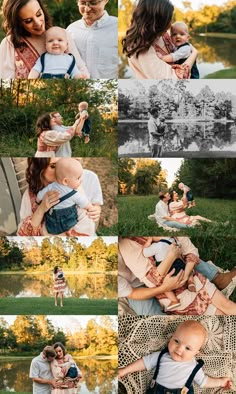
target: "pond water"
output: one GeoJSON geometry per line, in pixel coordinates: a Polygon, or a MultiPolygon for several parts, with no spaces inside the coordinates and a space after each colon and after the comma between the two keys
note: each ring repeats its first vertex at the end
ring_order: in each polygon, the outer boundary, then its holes
{"type": "MultiPolygon", "coordinates": [[[[70,297],[94,299],[112,299],[117,297],[117,275],[105,274],[82,274],[78,272],[72,275],[65,273],[65,277],[67,285],[67,288],[65,293],[65,297],[70,297]]],[[[53,296],[53,280],[51,274],[35,274],[0,274],[0,297],[44,297],[53,296]]]]}
{"type": "MultiPolygon", "coordinates": [[[[193,36],[191,39],[191,43],[195,46],[198,51],[198,56],[197,63],[200,75],[200,78],[204,78],[208,74],[230,67],[236,66],[236,53],[234,49],[236,46],[236,39],[223,38],[215,37],[193,36]]],[[[126,56],[120,55],[120,65],[119,78],[133,78],[132,73],[128,65],[126,56]]],[[[120,43],[119,48],[120,53],[122,53],[121,45],[120,43]]]]}
{"type": "MultiPolygon", "coordinates": [[[[165,133],[162,144],[163,149],[163,153],[180,152],[182,156],[184,152],[227,152],[234,156],[236,151],[236,127],[235,123],[213,122],[188,122],[186,118],[186,123],[166,123],[165,133]]],[[[151,155],[148,139],[148,133],[147,122],[127,122],[119,122],[119,146],[118,151],[120,156],[138,156],[143,155],[147,157],[151,155]]]]}
{"type": "MultiPolygon", "coordinates": [[[[115,394],[118,392],[117,385],[117,360],[99,359],[78,359],[76,361],[79,366],[83,376],[79,384],[78,393],[83,394],[95,393],[96,394],[115,394]]],[[[23,392],[32,393],[32,382],[29,378],[29,372],[31,360],[18,360],[16,359],[12,361],[6,361],[0,360],[0,391],[19,392],[23,392]]]]}

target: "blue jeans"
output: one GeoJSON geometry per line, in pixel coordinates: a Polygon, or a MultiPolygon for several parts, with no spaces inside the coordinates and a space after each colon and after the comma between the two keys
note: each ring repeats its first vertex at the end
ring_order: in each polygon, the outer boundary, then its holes
{"type": "MultiPolygon", "coordinates": [[[[165,314],[161,309],[160,305],[158,301],[154,296],[153,298],[145,300],[136,300],[128,299],[129,304],[132,309],[139,315],[165,315],[165,314]]],[[[202,260],[200,260],[200,263],[196,265],[195,269],[204,276],[211,281],[213,280],[215,276],[218,272],[217,268],[211,264],[202,260]]],[[[145,287],[144,285],[141,287],[145,287]]]]}
{"type": "Polygon", "coordinates": [[[189,228],[189,225],[173,221],[164,221],[163,224],[169,226],[167,227],[171,227],[181,229],[189,228]]]}

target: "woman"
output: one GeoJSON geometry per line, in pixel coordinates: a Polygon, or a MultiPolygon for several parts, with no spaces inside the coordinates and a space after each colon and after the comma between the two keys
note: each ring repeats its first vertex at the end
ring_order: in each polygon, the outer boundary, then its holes
{"type": "Polygon", "coordinates": [[[201,221],[211,222],[212,221],[199,215],[191,216],[187,215],[185,212],[185,208],[187,208],[188,204],[187,199],[183,198],[180,200],[177,198],[179,197],[177,192],[173,191],[171,193],[170,191],[169,209],[171,217],[176,220],[182,223],[192,226],[198,225],[200,220],[201,221]]]}
{"type": "Polygon", "coordinates": [[[175,65],[171,66],[163,61],[158,57],[156,52],[163,54],[169,54],[173,49],[173,45],[167,31],[170,27],[174,9],[174,7],[169,0],[140,0],[134,11],[132,16],[131,25],[127,31],[126,36],[122,41],[123,47],[123,51],[128,57],[129,64],[137,79],[181,79],[190,77],[190,71],[196,59],[197,55],[196,49],[192,47],[192,53],[183,65],[175,65]]]}
{"type": "Polygon", "coordinates": [[[63,344],[58,342],[53,345],[56,354],[56,358],[50,363],[53,376],[57,381],[61,383],[60,387],[52,390],[52,394],[78,394],[78,384],[79,380],[82,376],[80,371],[73,359],[71,355],[67,354],[66,350],[63,344]],[[68,363],[73,364],[77,369],[78,374],[77,378],[71,378],[62,375],[66,375],[66,370],[68,370],[68,363]]]}
{"type": "Polygon", "coordinates": [[[65,143],[72,139],[76,134],[78,135],[82,130],[84,124],[85,118],[81,117],[73,124],[73,126],[62,132],[56,130],[52,130],[55,125],[56,127],[56,118],[47,113],[38,118],[36,124],[37,135],[38,139],[37,144],[37,151],[34,157],[54,157],[58,148],[65,143]]]}
{"type": "Polygon", "coordinates": [[[63,271],[62,270],[59,266],[55,266],[53,272],[53,279],[54,283],[53,290],[55,294],[55,306],[57,306],[58,296],[60,300],[60,306],[63,307],[63,301],[64,293],[66,289],[66,283],[63,271]]]}
{"type": "MultiPolygon", "coordinates": [[[[44,222],[44,214],[58,202],[58,192],[54,191],[47,192],[40,205],[36,205],[36,196],[39,190],[51,183],[55,181],[55,169],[56,163],[60,158],[28,158],[28,166],[26,170],[26,179],[29,185],[23,195],[21,204],[20,215],[20,223],[18,227],[18,235],[23,236],[37,236],[48,235],[45,229],[44,222]]],[[[92,171],[84,170],[82,178],[83,186],[84,191],[89,200],[93,203],[93,207],[89,211],[87,216],[86,211],[78,209],[79,223],[71,230],[69,235],[95,235],[95,222],[99,221],[102,202],[102,193],[98,177],[92,171]]]]}
{"type": "MultiPolygon", "coordinates": [[[[27,78],[31,69],[40,55],[46,51],[45,46],[45,30],[49,29],[52,25],[51,19],[46,9],[41,0],[6,0],[3,3],[3,24],[6,36],[2,41],[0,47],[0,78],[4,79],[27,78]]],[[[74,55],[78,66],[81,72],[89,77],[89,73],[85,64],[82,60],[70,36],[68,34],[69,46],[68,51],[74,55]]]]}
{"type": "MultiPolygon", "coordinates": [[[[181,305],[174,310],[171,311],[171,314],[184,315],[234,315],[236,311],[236,304],[225,297],[215,286],[215,285],[198,272],[194,271],[194,281],[197,291],[195,292],[189,291],[187,287],[187,282],[180,284],[179,288],[175,288],[175,293],[180,301],[181,305]]],[[[142,251],[146,239],[139,237],[132,237],[130,238],[124,238],[119,245],[120,251],[124,260],[130,263],[128,267],[131,273],[141,281],[147,269],[147,264],[152,273],[156,270],[156,275],[161,276],[158,270],[159,266],[154,268],[152,260],[144,257],[142,251]],[[140,251],[139,259],[134,261],[132,258],[132,251],[131,246],[135,250],[139,249],[140,251]]],[[[161,272],[163,281],[175,259],[176,259],[176,254],[170,249],[170,254],[165,257],[169,259],[169,265],[166,269],[166,272],[161,272]]],[[[162,305],[167,306],[169,301],[163,293],[158,295],[159,300],[161,298],[162,305]]],[[[189,239],[187,237],[182,237],[180,242],[184,242],[184,238],[190,244],[189,247],[192,250],[196,249],[189,239]]],[[[181,246],[176,245],[175,248],[180,248],[180,254],[181,252],[181,246]]]]}

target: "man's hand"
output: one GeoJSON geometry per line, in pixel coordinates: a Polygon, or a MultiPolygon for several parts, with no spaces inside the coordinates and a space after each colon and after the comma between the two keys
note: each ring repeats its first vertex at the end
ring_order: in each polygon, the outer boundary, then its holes
{"type": "Polygon", "coordinates": [[[171,291],[179,288],[180,286],[181,288],[181,283],[184,275],[184,271],[182,270],[175,276],[173,276],[175,271],[175,269],[172,269],[171,272],[166,275],[164,279],[162,284],[163,290],[163,292],[171,291]]]}

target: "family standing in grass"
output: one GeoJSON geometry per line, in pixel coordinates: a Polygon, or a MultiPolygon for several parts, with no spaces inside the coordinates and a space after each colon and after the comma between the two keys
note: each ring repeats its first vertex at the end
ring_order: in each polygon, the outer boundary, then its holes
{"type": "Polygon", "coordinates": [[[46,346],[40,354],[40,355],[34,358],[31,363],[29,375],[33,382],[33,393],[38,394],[40,393],[45,394],[77,394],[79,390],[78,383],[82,375],[72,356],[67,353],[65,347],[60,341],[51,346],[46,346]]]}
{"type": "Polygon", "coordinates": [[[37,151],[34,157],[70,157],[72,153],[70,145],[70,140],[74,137],[79,137],[86,144],[90,142],[91,123],[88,112],[88,103],[84,101],[78,104],[78,112],[75,118],[75,123],[71,126],[64,126],[62,121],[63,119],[59,112],[46,113],[39,117],[36,123],[37,145],[37,151]]]}

